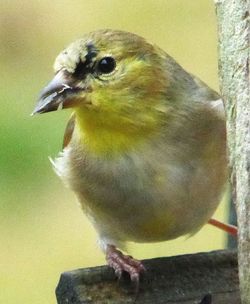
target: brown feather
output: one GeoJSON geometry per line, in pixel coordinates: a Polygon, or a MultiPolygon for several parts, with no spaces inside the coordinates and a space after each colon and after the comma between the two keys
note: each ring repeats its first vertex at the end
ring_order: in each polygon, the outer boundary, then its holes
{"type": "Polygon", "coordinates": [[[75,113],[73,113],[70,118],[67,124],[64,135],[63,142],[63,149],[70,143],[74,129],[75,125],[75,113]]]}

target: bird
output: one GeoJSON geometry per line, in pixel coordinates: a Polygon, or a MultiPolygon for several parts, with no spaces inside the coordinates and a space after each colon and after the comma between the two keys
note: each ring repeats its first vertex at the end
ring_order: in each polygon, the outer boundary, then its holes
{"type": "Polygon", "coordinates": [[[63,141],[63,149],[52,163],[57,174],[68,187],[74,191],[84,211],[98,233],[100,247],[106,256],[107,264],[112,267],[119,278],[126,271],[133,282],[138,282],[145,269],[142,262],[124,253],[127,242],[141,243],[166,241],[185,235],[194,235],[204,224],[209,223],[235,234],[237,229],[211,218],[219,203],[227,182],[226,127],[223,103],[219,94],[210,88],[202,81],[182,68],[175,60],[159,47],[136,34],[119,30],[104,29],[91,32],[66,47],[57,57],[54,64],[54,78],[41,92],[33,114],[50,112],[62,109],[71,109],[72,113],[66,128],[63,141]]]}

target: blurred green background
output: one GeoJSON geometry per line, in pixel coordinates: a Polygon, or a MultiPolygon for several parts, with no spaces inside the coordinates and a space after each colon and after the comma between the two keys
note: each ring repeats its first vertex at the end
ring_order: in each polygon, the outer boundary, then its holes
{"type": "MultiPolygon", "coordinates": [[[[216,45],[217,41],[215,13],[212,0],[139,0],[135,1],[101,0],[80,0],[6,1],[2,0],[0,15],[0,61],[1,67],[0,102],[0,117],[1,121],[0,132],[1,147],[0,152],[0,270],[0,303],[20,303],[33,304],[56,303],[54,291],[61,272],[66,270],[103,264],[104,258],[97,245],[95,232],[81,211],[72,192],[65,188],[53,172],[47,156],[56,156],[61,147],[62,138],[69,111],[38,116],[30,117],[40,90],[52,76],[52,64],[57,54],[69,43],[87,32],[102,28],[115,28],[134,32],[146,38],[164,49],[189,71],[198,76],[218,91],[216,45]]],[[[130,252],[138,258],[145,258],[178,254],[224,248],[226,241],[225,234],[207,225],[195,236],[188,239],[184,238],[159,244],[131,245],[130,252]]],[[[216,214],[217,219],[225,220],[228,214],[223,202],[216,214]]]]}

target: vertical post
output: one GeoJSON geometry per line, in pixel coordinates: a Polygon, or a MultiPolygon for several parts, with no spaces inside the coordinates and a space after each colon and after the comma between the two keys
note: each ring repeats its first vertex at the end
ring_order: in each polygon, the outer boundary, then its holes
{"type": "Polygon", "coordinates": [[[250,7],[250,0],[215,0],[218,25],[219,47],[219,68],[221,92],[225,105],[227,121],[227,132],[230,174],[233,191],[233,195],[236,206],[238,221],[239,232],[238,237],[238,250],[239,272],[240,285],[242,304],[250,304],[250,88],[249,65],[250,60],[249,56],[250,44],[250,19],[249,15],[250,7]]]}

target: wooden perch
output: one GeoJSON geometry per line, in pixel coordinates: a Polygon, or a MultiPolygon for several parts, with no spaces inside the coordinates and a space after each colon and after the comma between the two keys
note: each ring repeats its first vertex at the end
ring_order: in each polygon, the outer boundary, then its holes
{"type": "Polygon", "coordinates": [[[75,270],[63,273],[57,286],[56,293],[58,304],[90,304],[94,303],[101,304],[117,304],[134,303],[139,304],[141,303],[148,304],[156,303],[167,304],[240,304],[238,280],[237,260],[236,251],[216,251],[212,252],[163,258],[156,258],[143,261],[147,271],[141,281],[139,293],[136,296],[134,287],[125,274],[119,283],[112,269],[106,266],[102,266],[75,270]]]}

